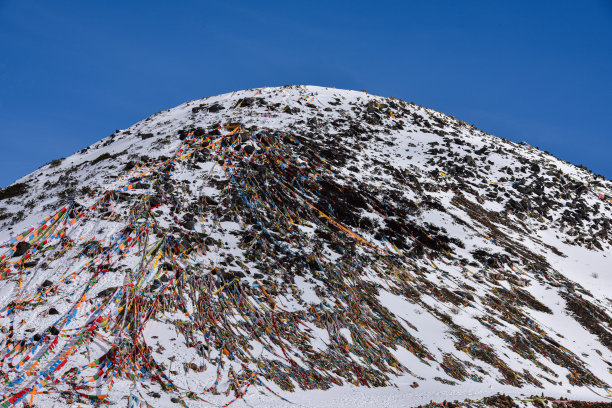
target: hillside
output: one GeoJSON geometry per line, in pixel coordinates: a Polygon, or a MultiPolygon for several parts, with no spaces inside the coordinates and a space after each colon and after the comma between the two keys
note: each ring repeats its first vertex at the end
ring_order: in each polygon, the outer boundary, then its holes
{"type": "Polygon", "coordinates": [[[502,392],[520,400],[535,395],[594,401],[612,399],[612,274],[612,182],[524,143],[520,145],[485,133],[450,116],[411,103],[361,92],[308,86],[246,90],[193,101],[156,114],[69,157],[53,161],[0,192],[1,242],[0,319],[2,407],[30,403],[39,407],[112,404],[131,406],[303,406],[307,407],[414,406],[434,401],[478,399],[502,392]]]}

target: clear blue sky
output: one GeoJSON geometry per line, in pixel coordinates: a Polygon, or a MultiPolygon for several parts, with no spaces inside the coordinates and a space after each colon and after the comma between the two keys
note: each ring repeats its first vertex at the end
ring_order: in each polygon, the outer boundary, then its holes
{"type": "Polygon", "coordinates": [[[291,84],[311,84],[368,91],[377,94],[402,98],[453,115],[493,134],[515,141],[524,141],[612,179],[612,137],[609,123],[612,116],[612,0],[554,1],[425,0],[387,1],[214,1],[0,1],[0,187],[56,158],[64,157],[154,113],[189,100],[245,88],[291,84]]]}

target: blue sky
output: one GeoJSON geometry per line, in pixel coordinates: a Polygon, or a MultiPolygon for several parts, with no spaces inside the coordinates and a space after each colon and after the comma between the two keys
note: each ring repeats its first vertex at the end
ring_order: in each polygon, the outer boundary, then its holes
{"type": "Polygon", "coordinates": [[[612,140],[609,122],[612,104],[612,0],[561,1],[453,1],[304,1],[300,2],[236,1],[154,1],[53,2],[0,0],[0,186],[5,186],[51,160],[71,154],[154,113],[189,100],[245,88],[291,84],[310,84],[362,90],[408,100],[453,115],[490,133],[516,141],[526,141],[575,164],[581,164],[612,179],[612,140]]]}

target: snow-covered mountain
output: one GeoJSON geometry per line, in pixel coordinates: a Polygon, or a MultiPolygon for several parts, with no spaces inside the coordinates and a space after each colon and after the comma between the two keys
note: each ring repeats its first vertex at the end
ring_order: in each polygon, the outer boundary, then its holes
{"type": "Polygon", "coordinates": [[[612,262],[612,182],[526,144],[518,144],[487,134],[457,119],[411,103],[361,92],[309,86],[290,86],[240,91],[190,102],[154,115],[67,158],[53,161],[0,192],[1,235],[0,338],[2,346],[0,407],[32,404],[37,407],[117,404],[121,406],[203,406],[406,407],[434,401],[476,399],[502,392],[520,400],[532,395],[603,401],[612,397],[612,262]]]}

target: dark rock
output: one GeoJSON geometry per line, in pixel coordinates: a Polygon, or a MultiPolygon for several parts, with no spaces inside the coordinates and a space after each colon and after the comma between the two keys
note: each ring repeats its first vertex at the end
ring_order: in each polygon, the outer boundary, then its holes
{"type": "Polygon", "coordinates": [[[132,162],[134,161],[130,161],[126,163],[126,164],[123,168],[124,171],[129,171],[136,167],[136,163],[132,162]]]}
{"type": "Polygon", "coordinates": [[[251,155],[255,150],[254,146],[250,145],[248,145],[244,147],[244,150],[246,154],[251,155]]]}
{"type": "Polygon", "coordinates": [[[108,288],[103,290],[97,293],[99,294],[95,295],[98,297],[105,297],[109,296],[114,293],[117,288],[115,287],[110,287],[108,288]]]}
{"type": "Polygon", "coordinates": [[[218,104],[211,105],[208,109],[209,112],[214,113],[224,109],[224,107],[218,104]]]}
{"type": "Polygon", "coordinates": [[[2,200],[22,195],[26,193],[27,191],[27,185],[24,183],[17,183],[0,190],[0,200],[2,200]]]}
{"type": "Polygon", "coordinates": [[[108,153],[103,153],[95,159],[91,161],[92,166],[93,165],[105,160],[112,158],[112,156],[108,153]]]}
{"type": "Polygon", "coordinates": [[[25,254],[31,246],[32,245],[24,241],[20,241],[16,246],[15,253],[14,251],[13,257],[19,257],[25,254]]]}

